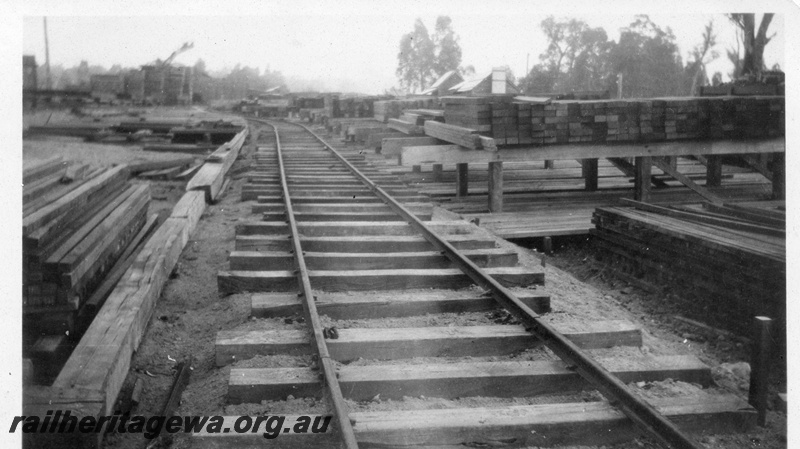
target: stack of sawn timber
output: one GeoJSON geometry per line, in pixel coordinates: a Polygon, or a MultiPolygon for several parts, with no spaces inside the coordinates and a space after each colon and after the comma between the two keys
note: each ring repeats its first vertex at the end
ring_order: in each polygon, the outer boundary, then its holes
{"type": "Polygon", "coordinates": [[[611,262],[611,268],[622,272],[623,276],[648,281],[700,299],[712,314],[724,314],[731,329],[747,333],[753,316],[764,315],[777,319],[780,324],[785,321],[786,277],[786,260],[785,215],[776,209],[747,208],[735,205],[718,206],[707,204],[702,205],[664,207],[630,201],[625,202],[635,207],[602,207],[595,210],[592,221],[596,228],[590,231],[600,255],[611,262]]]}
{"type": "MultiPolygon", "coordinates": [[[[77,310],[90,294],[144,224],[150,197],[149,186],[128,183],[129,174],[126,165],[111,168],[93,169],[81,179],[74,179],[67,183],[52,183],[51,188],[24,202],[23,223],[23,304],[25,309],[38,310],[49,307],[56,307],[62,310],[77,310]]],[[[25,187],[50,179],[63,179],[66,168],[50,172],[51,167],[62,166],[57,157],[36,163],[23,171],[25,187]]]]}
{"type": "Polygon", "coordinates": [[[241,130],[230,141],[223,144],[215,151],[207,157],[205,162],[202,166],[187,184],[186,191],[199,190],[205,192],[205,198],[207,203],[213,203],[218,197],[223,190],[225,175],[237,158],[242,147],[248,135],[248,129],[246,126],[241,130]]]}
{"type": "Polygon", "coordinates": [[[498,145],[531,144],[537,145],[575,143],[628,143],[688,139],[741,139],[783,136],[785,127],[785,97],[699,97],[613,100],[530,102],[516,100],[522,98],[505,95],[479,97],[443,97],[445,123],[469,128],[493,137],[498,145]]]}
{"type": "MultiPolygon", "coordinates": [[[[23,406],[28,415],[43,415],[58,401],[62,408],[78,411],[81,416],[113,415],[116,401],[130,368],[132,356],[141,342],[158,299],[184,248],[206,208],[206,191],[188,189],[174,207],[170,215],[141,246],[141,250],[132,256],[133,262],[126,267],[101,308],[50,387],[26,387],[23,406]]],[[[238,144],[224,146],[205,165],[215,164],[221,167],[229,167],[236,158],[246,135],[245,128],[238,144]]],[[[78,444],[70,445],[77,447],[98,447],[100,434],[77,434],[78,444]]],[[[32,442],[31,447],[50,447],[48,437],[42,433],[30,436],[32,442]]],[[[63,434],[56,445],[63,445],[63,434]]],[[[227,168],[220,173],[223,177],[227,168]]]]}
{"type": "Polygon", "coordinates": [[[387,123],[390,118],[398,119],[406,109],[438,109],[438,99],[430,98],[407,99],[387,100],[374,102],[374,118],[382,122],[387,123]]]}

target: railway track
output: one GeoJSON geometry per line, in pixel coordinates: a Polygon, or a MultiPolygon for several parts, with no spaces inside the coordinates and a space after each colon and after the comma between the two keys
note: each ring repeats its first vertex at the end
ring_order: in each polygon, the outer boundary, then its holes
{"type": "MultiPolygon", "coordinates": [[[[232,364],[227,399],[232,404],[304,398],[325,398],[323,409],[334,418],[327,433],[281,434],[279,447],[377,447],[442,446],[493,447],[609,444],[629,440],[644,431],[667,447],[701,447],[684,430],[734,431],[750,425],[755,416],[740,399],[726,395],[697,398],[641,399],[625,383],[671,379],[709,385],[710,369],[691,356],[647,356],[594,360],[586,351],[619,346],[641,347],[642,333],[634,324],[617,320],[576,324],[564,319],[549,320],[550,297],[531,287],[545,284],[543,270],[518,266],[517,252],[497,247],[495,240],[467,221],[438,219],[429,200],[372,164],[356,151],[339,152],[301,124],[253,121],[269,138],[259,144],[249,182],[242,187],[242,201],[253,201],[254,218],[236,225],[235,250],[230,253],[230,269],[217,275],[221,294],[252,292],[252,317],[282,318],[295,324],[290,328],[253,325],[217,333],[216,362],[219,367],[232,364]],[[437,315],[491,313],[497,318],[491,325],[437,325],[437,315]],[[241,366],[243,361],[257,357],[310,357],[313,363],[277,367],[241,366]],[[457,404],[444,407],[430,398],[457,404]],[[407,325],[427,320],[434,325],[407,325]]],[[[264,428],[257,432],[203,433],[194,436],[194,447],[262,447],[264,428]]],[[[296,415],[318,415],[321,406],[312,399],[308,411],[296,415]]]]}

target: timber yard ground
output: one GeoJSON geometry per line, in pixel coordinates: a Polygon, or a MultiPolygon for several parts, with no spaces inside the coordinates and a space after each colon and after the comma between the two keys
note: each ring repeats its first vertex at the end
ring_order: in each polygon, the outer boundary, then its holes
{"type": "MultiPolygon", "coordinates": [[[[191,379],[182,395],[177,415],[240,415],[326,413],[325,400],[292,396],[243,404],[226,403],[231,368],[309,367],[313,362],[309,355],[258,356],[219,368],[215,360],[215,343],[219,330],[299,330],[307,328],[303,318],[252,318],[250,293],[218,294],[218,273],[228,269],[228,258],[235,245],[237,224],[257,219],[251,213],[253,201],[240,201],[250,171],[256,164],[256,145],[269,145],[267,129],[253,129],[228,173],[230,181],[215,202],[207,206],[162,291],[122,385],[117,408],[128,402],[137,380],[143,386],[135,414],[158,415],[169,395],[176,362],[193,356],[191,379]]],[[[702,399],[730,393],[746,401],[749,387],[750,337],[746,332],[730,332],[714,315],[722,305],[699,301],[684,290],[671,291],[656,283],[630,283],[608,267],[608,261],[599,257],[591,235],[552,237],[552,254],[545,256],[541,238],[502,239],[479,227],[481,235],[495,240],[496,247],[515,251],[519,259],[519,266],[544,271],[545,284],[527,288],[533,293],[550,295],[551,311],[544,315],[551,323],[561,323],[579,329],[601,320],[625,320],[641,328],[642,345],[586,350],[593,358],[622,360],[644,356],[694,356],[711,368],[712,382],[707,387],[675,379],[629,383],[635,394],[645,399],[683,397],[702,399]]],[[[86,142],[77,137],[37,136],[23,139],[23,157],[26,162],[58,155],[69,161],[89,163],[97,167],[153,161],[164,161],[187,156],[181,153],[144,151],[142,145],[86,142]]],[[[361,412],[468,407],[485,407],[597,401],[603,397],[593,390],[519,398],[503,398],[476,396],[447,399],[422,396],[397,399],[346,400],[351,411],[361,412]]],[[[754,426],[745,432],[698,435],[698,440],[706,448],[787,448],[787,415],[776,394],[787,388],[785,352],[773,357],[769,408],[766,427],[754,426]]],[[[437,314],[379,319],[322,320],[325,326],[335,325],[339,328],[403,328],[437,326],[476,326],[518,323],[503,310],[437,314]]],[[[147,213],[167,216],[185,192],[186,181],[133,178],[132,183],[150,185],[150,201],[147,213]]],[[[199,107],[187,108],[150,107],[140,111],[143,119],[200,120],[234,119],[228,112],[208,112],[199,107]]],[[[120,116],[78,117],[62,110],[38,112],[24,116],[25,126],[93,123],[116,123],[120,116]]],[[[448,363],[479,361],[491,362],[557,360],[549,349],[536,348],[509,355],[482,357],[446,357],[448,363]]],[[[379,169],[398,170],[362,143],[349,143],[317,124],[311,128],[335,147],[364,153],[379,169]]],[[[142,435],[109,433],[105,438],[105,448],[143,448],[142,435]]],[[[461,216],[433,197],[433,220],[461,220],[461,216]]],[[[648,437],[638,436],[630,441],[601,447],[637,448],[658,446],[648,437]]],[[[192,447],[191,437],[179,434],[170,442],[160,442],[175,448],[192,447]]],[[[434,357],[420,357],[384,362],[408,365],[433,363],[434,357]]],[[[376,361],[356,359],[346,366],[369,366],[376,361]]]]}

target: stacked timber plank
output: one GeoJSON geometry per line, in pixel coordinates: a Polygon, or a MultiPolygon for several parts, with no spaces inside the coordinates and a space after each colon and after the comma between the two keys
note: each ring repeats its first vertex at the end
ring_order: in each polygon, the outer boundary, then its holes
{"type": "Polygon", "coordinates": [[[479,135],[477,130],[451,125],[434,121],[426,121],[424,126],[425,134],[428,136],[449,142],[469,149],[480,150],[496,151],[497,149],[493,139],[479,135]]]}
{"type": "Polygon", "coordinates": [[[418,99],[410,99],[388,100],[374,102],[374,111],[373,115],[375,119],[385,123],[391,118],[399,118],[405,109],[435,109],[438,105],[437,100],[433,98],[420,98],[418,99]]]}
{"type": "MultiPolygon", "coordinates": [[[[32,415],[43,415],[57,402],[62,409],[71,410],[73,415],[96,416],[114,414],[114,406],[131,365],[131,358],[141,342],[157,301],[166,282],[176,265],[182,251],[206,208],[206,192],[202,189],[187,191],[174,207],[171,214],[137,251],[131,253],[124,265],[117,264],[113,271],[117,273],[115,282],[106,288],[107,298],[101,308],[97,307],[95,317],[50,387],[30,387],[25,389],[24,410],[32,415]]],[[[238,138],[219,149],[205,165],[216,164],[222,167],[230,167],[245,137],[246,128],[238,138]]],[[[69,447],[98,447],[101,434],[78,434],[69,447]]],[[[58,443],[51,443],[46,434],[30,435],[30,447],[63,446],[63,435],[59,436],[58,443]]]]}
{"type": "Polygon", "coordinates": [[[756,209],[733,205],[678,206],[664,207],[629,201],[634,207],[602,207],[595,210],[592,220],[596,228],[590,231],[603,257],[611,259],[611,266],[623,272],[623,276],[651,281],[679,291],[688,292],[705,301],[713,313],[723,313],[734,318],[730,325],[736,330],[747,331],[752,315],[765,315],[784,321],[786,292],[785,217],[778,209],[756,209]]]}
{"type": "Polygon", "coordinates": [[[88,138],[92,138],[104,132],[108,131],[106,125],[83,123],[85,124],[73,125],[55,125],[31,126],[24,132],[28,136],[53,135],[88,138]]]}
{"type": "Polygon", "coordinates": [[[209,204],[216,200],[222,191],[225,175],[238,156],[241,149],[248,135],[248,128],[244,127],[233,139],[219,147],[219,148],[206,158],[206,162],[202,166],[187,184],[186,191],[199,190],[205,193],[206,200],[209,204]]]}
{"type": "Polygon", "coordinates": [[[141,178],[152,179],[173,179],[178,177],[192,166],[194,167],[192,173],[201,167],[195,163],[197,158],[190,156],[188,157],[177,158],[160,161],[147,161],[130,163],[128,166],[130,173],[141,178]]]}
{"type": "Polygon", "coordinates": [[[444,115],[445,123],[473,129],[479,132],[491,133],[492,127],[492,111],[490,101],[493,97],[442,97],[441,101],[444,107],[444,115]]]}
{"type": "Polygon", "coordinates": [[[782,136],[785,128],[785,114],[784,97],[698,97],[614,100],[558,100],[543,102],[520,101],[525,97],[499,96],[479,97],[442,97],[445,123],[472,129],[491,137],[500,145],[531,144],[535,145],[577,143],[632,143],[692,139],[746,139],[782,136]]]}
{"type": "Polygon", "coordinates": [[[44,205],[36,198],[29,199],[36,207],[24,207],[23,228],[23,278],[24,282],[23,303],[26,308],[58,306],[76,310],[90,293],[144,223],[150,195],[147,185],[131,185],[127,182],[128,174],[127,166],[118,166],[113,168],[94,170],[83,179],[75,180],[66,185],[53,185],[49,192],[40,192],[44,205]]]}
{"type": "Polygon", "coordinates": [[[517,144],[528,144],[532,142],[531,119],[531,104],[519,102],[509,103],[498,103],[491,104],[492,112],[492,136],[498,144],[508,145],[517,144]]]}

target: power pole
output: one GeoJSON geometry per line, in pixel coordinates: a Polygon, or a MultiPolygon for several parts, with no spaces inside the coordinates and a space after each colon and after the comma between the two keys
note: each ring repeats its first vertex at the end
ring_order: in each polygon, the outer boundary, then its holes
{"type": "Polygon", "coordinates": [[[530,80],[529,75],[530,77],[529,61],[530,57],[530,53],[527,53],[526,64],[526,69],[525,78],[526,82],[525,91],[527,93],[528,88],[530,84],[530,80]]]}
{"type": "Polygon", "coordinates": [[[49,90],[51,89],[51,80],[50,67],[49,50],[49,46],[47,28],[47,21],[45,16],[44,19],[44,34],[45,40],[46,62],[46,89],[49,90]]]}

